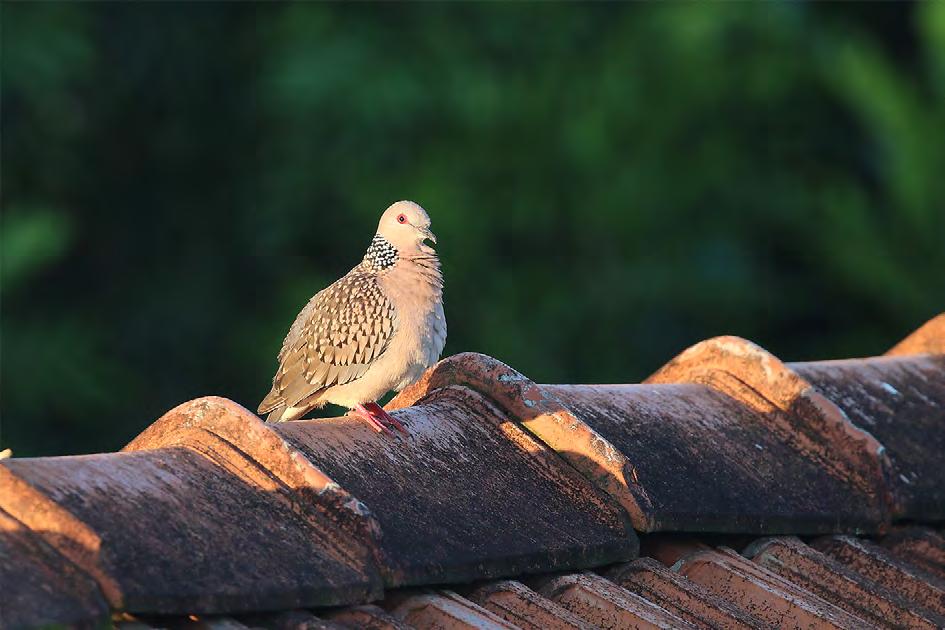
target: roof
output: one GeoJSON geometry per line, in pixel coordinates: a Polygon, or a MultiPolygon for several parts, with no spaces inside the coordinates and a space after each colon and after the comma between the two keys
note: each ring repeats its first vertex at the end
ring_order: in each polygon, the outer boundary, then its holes
{"type": "Polygon", "coordinates": [[[640,385],[542,385],[491,357],[469,353],[447,357],[387,406],[411,433],[408,438],[379,435],[360,420],[345,417],[270,425],[228,399],[205,396],[167,412],[119,453],[5,460],[0,466],[0,628],[92,624],[111,618],[120,625],[202,625],[220,627],[453,627],[504,628],[833,626],[939,627],[945,625],[945,537],[934,527],[945,518],[945,315],[938,315],[883,356],[787,364],[747,340],[731,337],[712,338],[687,349],[640,385]]]}

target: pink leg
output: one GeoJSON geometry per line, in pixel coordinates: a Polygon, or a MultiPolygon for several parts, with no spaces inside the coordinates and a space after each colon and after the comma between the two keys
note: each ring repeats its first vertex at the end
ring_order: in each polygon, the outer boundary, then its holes
{"type": "Polygon", "coordinates": [[[406,436],[408,433],[404,425],[390,415],[379,405],[375,402],[369,402],[363,406],[371,413],[380,419],[398,430],[406,436]]]}
{"type": "Polygon", "coordinates": [[[374,414],[362,405],[358,404],[352,411],[354,415],[356,415],[367,421],[374,430],[379,433],[385,432],[392,435],[392,433],[389,428],[384,425],[379,419],[374,416],[374,414]]]}

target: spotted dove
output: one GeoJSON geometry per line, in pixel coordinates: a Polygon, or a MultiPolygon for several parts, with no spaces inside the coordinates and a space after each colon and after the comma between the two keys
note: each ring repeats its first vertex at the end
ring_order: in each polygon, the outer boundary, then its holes
{"type": "Polygon", "coordinates": [[[391,390],[398,391],[417,380],[424,370],[437,360],[445,344],[446,324],[442,303],[443,280],[436,252],[425,241],[437,242],[430,228],[430,219],[422,207],[410,201],[400,201],[387,208],[380,219],[377,231],[361,262],[344,276],[314,296],[300,312],[289,330],[278,356],[279,366],[273,378],[272,389],[259,405],[259,414],[268,414],[267,422],[279,422],[299,419],[312,410],[329,403],[345,406],[367,421],[378,431],[390,431],[389,426],[404,430],[403,426],[384,411],[375,401],[391,390]]]}

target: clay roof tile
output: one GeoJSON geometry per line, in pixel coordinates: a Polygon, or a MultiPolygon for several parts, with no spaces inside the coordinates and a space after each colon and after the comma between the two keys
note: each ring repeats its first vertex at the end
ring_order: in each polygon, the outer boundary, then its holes
{"type": "MultiPolygon", "coordinates": [[[[0,461],[0,591],[18,603],[12,613],[0,606],[0,627],[93,622],[110,610],[171,615],[154,619],[188,627],[410,627],[587,627],[638,624],[665,627],[762,627],[766,624],[864,628],[876,625],[939,627],[945,614],[945,538],[927,527],[897,527],[876,542],[836,534],[882,534],[899,519],[924,521],[945,519],[941,452],[945,451],[945,315],[930,321],[883,357],[785,364],[754,344],[731,336],[696,343],[640,385],[541,385],[491,357],[469,353],[444,359],[389,405],[411,434],[406,439],[377,435],[358,419],[334,418],[269,425],[230,400],[201,398],[170,410],[120,453],[0,461]],[[745,549],[754,562],[716,544],[744,546],[756,535],[831,533],[807,546],[795,537],[758,540],[745,549]],[[644,534],[644,559],[604,569],[606,577],[581,570],[633,560],[641,547],[633,527],[644,534]],[[475,581],[469,600],[451,591],[410,591],[475,581]]],[[[114,622],[124,627],[144,621],[121,617],[114,622]]]]}

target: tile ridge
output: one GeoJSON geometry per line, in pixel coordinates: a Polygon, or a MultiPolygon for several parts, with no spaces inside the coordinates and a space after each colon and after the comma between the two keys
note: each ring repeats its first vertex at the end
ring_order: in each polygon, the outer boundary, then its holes
{"type": "Polygon", "coordinates": [[[647,527],[649,507],[645,491],[636,484],[634,469],[630,460],[610,442],[581,419],[559,399],[518,371],[497,359],[480,353],[466,352],[445,358],[427,371],[418,382],[405,389],[389,403],[388,409],[398,409],[412,405],[431,392],[449,385],[462,385],[485,397],[554,451],[599,488],[612,497],[627,511],[635,528],[639,530],[647,527]],[[582,456],[572,455],[573,450],[581,450],[582,456]],[[630,492],[632,486],[638,491],[630,492]]]}
{"type": "MultiPolygon", "coordinates": [[[[737,336],[722,336],[708,339],[689,347],[645,380],[644,384],[681,383],[697,383],[712,388],[756,409],[767,402],[789,416],[801,420],[813,435],[821,435],[834,444],[845,444],[847,448],[837,449],[835,454],[845,458],[846,469],[854,473],[850,479],[859,478],[858,484],[861,490],[877,497],[875,508],[880,532],[889,525],[895,508],[891,480],[893,469],[885,448],[871,433],[854,424],[839,406],[819,392],[815,386],[786,363],[757,344],[737,336]],[[869,464],[869,476],[860,477],[863,463],[869,464]]],[[[810,436],[799,436],[813,445],[810,436]]],[[[834,466],[835,460],[824,458],[834,466]]]]}
{"type": "Polygon", "coordinates": [[[376,553],[380,527],[367,506],[322,471],[256,415],[232,400],[217,396],[205,396],[180,404],[163,415],[123,448],[121,452],[132,452],[172,446],[181,446],[195,451],[219,465],[218,458],[226,460],[235,455],[258,465],[272,479],[288,491],[294,500],[307,504],[304,496],[313,492],[323,501],[335,506],[345,517],[338,522],[362,544],[367,545],[376,553]],[[203,435],[212,436],[212,440],[200,439],[203,435]]]}
{"type": "Polygon", "coordinates": [[[102,541],[96,532],[79,518],[11,470],[7,465],[0,463],[0,495],[3,499],[0,509],[33,532],[41,531],[52,532],[61,538],[63,544],[50,547],[97,583],[108,602],[121,601],[121,589],[117,581],[100,567],[94,556],[102,541]]]}
{"type": "Polygon", "coordinates": [[[930,319],[891,348],[885,353],[890,356],[921,354],[945,354],[945,313],[941,313],[930,319]]]}

